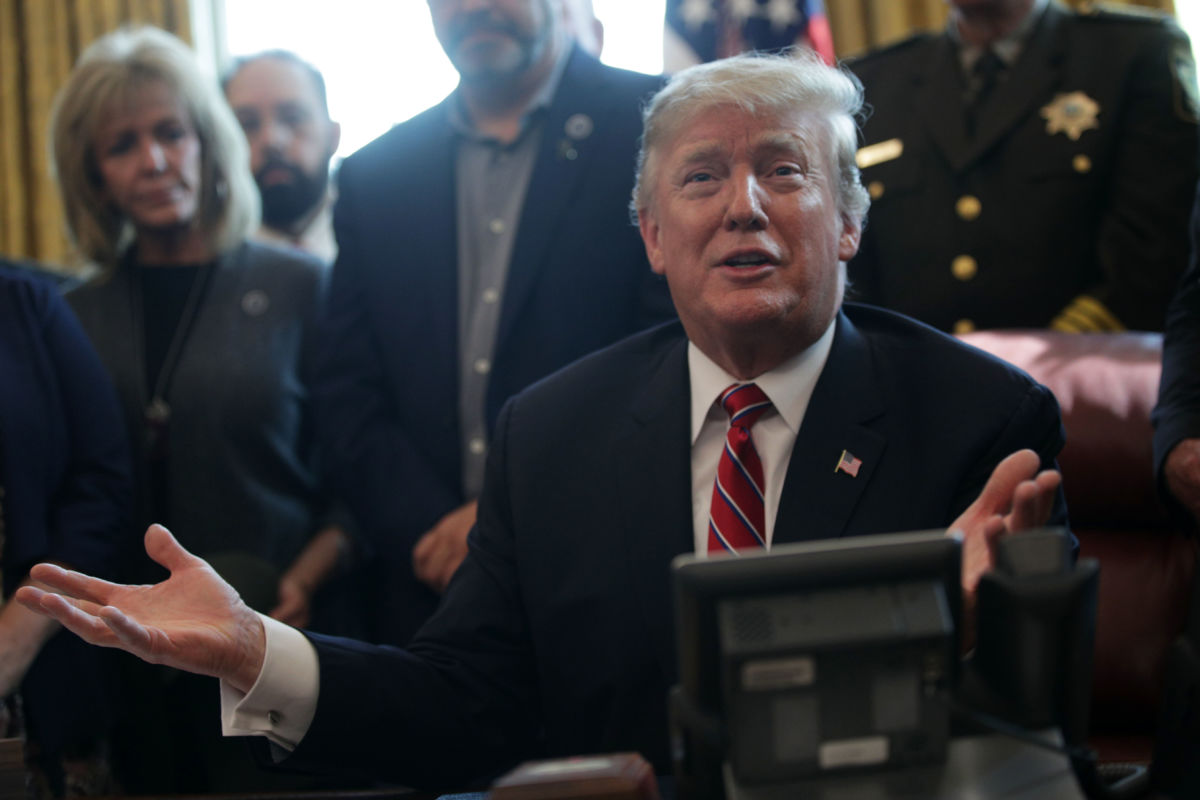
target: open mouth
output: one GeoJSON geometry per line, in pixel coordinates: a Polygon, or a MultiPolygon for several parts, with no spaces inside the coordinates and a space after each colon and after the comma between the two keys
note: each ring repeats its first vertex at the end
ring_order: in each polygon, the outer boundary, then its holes
{"type": "Polygon", "coordinates": [[[759,267],[773,264],[775,261],[763,253],[745,253],[737,255],[731,257],[722,262],[723,266],[742,269],[759,267]]]}

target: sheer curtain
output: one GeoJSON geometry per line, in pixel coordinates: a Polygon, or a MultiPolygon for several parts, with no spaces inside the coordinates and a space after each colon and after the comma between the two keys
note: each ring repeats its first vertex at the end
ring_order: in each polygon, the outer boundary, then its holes
{"type": "Polygon", "coordinates": [[[71,258],[54,185],[49,170],[47,127],[53,98],[83,48],[104,33],[129,23],[157,25],[190,42],[189,0],[0,0],[0,255],[38,260],[49,266],[65,266],[71,258]]]}

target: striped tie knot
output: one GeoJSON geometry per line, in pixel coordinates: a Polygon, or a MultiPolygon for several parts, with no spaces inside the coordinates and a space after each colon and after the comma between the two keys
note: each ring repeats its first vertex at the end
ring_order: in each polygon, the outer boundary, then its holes
{"type": "Polygon", "coordinates": [[[721,394],[719,402],[729,416],[731,425],[748,429],[771,407],[771,402],[755,383],[732,384],[721,394]]]}
{"type": "Polygon", "coordinates": [[[708,553],[735,553],[740,550],[763,548],[766,542],[763,467],[750,433],[750,427],[771,407],[771,403],[759,387],[752,383],[732,385],[723,392],[718,400],[730,417],[730,425],[719,461],[710,508],[708,553]]]}

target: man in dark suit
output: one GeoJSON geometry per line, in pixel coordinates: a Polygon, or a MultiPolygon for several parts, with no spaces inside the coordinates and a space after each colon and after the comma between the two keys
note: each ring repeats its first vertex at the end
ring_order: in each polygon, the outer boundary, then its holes
{"type": "Polygon", "coordinates": [[[1167,18],[1149,13],[1071,12],[1052,0],[953,0],[945,33],[919,35],[852,63],[873,109],[863,126],[858,162],[873,201],[860,252],[850,265],[852,297],[898,310],[947,331],[1005,327],[1047,327],[1076,332],[1131,329],[1161,330],[1168,300],[1187,259],[1187,218],[1199,171],[1194,68],[1187,37],[1167,18]]]}
{"type": "Polygon", "coordinates": [[[462,77],[459,87],[445,101],[394,129],[344,161],[334,222],[341,251],[332,278],[322,356],[314,393],[330,474],[376,550],[379,581],[377,640],[403,644],[427,617],[465,552],[465,536],[473,522],[491,427],[504,400],[529,384],[583,355],[673,315],[665,286],[650,270],[626,209],[640,125],[640,104],[662,80],[606,67],[569,41],[558,0],[523,0],[466,4],[453,0],[431,0],[430,8],[438,38],[462,77]]]}
{"type": "Polygon", "coordinates": [[[255,615],[161,527],[147,532],[147,549],[173,572],[157,587],[116,587],[41,565],[36,577],[76,599],[24,589],[20,601],[55,616],[87,639],[225,678],[226,731],[264,734],[306,766],[360,769],[408,784],[443,786],[485,778],[531,756],[637,750],[667,771],[666,691],[675,679],[669,570],[672,557],[828,537],[947,526],[964,532],[963,584],[969,604],[996,535],[1065,517],[1053,460],[1064,439],[1053,396],[1021,372],[911,320],[879,309],[841,306],[845,262],[855,252],[867,201],[853,162],[858,86],[814,59],[744,57],[695,67],[676,76],[649,106],[636,198],[640,228],[653,269],[666,277],[683,323],[661,326],[588,357],[512,398],[499,417],[471,549],[438,611],[406,650],[307,635],[255,615]],[[761,395],[730,422],[724,408],[761,395]],[[185,620],[162,610],[186,602],[185,620]]]}
{"type": "Polygon", "coordinates": [[[1169,309],[1164,333],[1162,374],[1157,405],[1152,416],[1155,427],[1154,440],[1154,463],[1158,484],[1164,495],[1180,506],[1195,522],[1200,523],[1200,190],[1198,190],[1191,223],[1192,253],[1190,267],[1184,275],[1169,309]]]}

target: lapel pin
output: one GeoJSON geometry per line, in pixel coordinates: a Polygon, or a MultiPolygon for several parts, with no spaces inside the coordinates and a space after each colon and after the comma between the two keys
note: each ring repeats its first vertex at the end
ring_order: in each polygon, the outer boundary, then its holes
{"type": "Polygon", "coordinates": [[[577,141],[581,141],[589,137],[594,129],[594,124],[592,119],[588,115],[581,113],[577,113],[570,116],[566,121],[564,127],[565,134],[571,139],[577,141]]]}
{"type": "Polygon", "coordinates": [[[843,472],[853,477],[857,477],[859,471],[862,465],[861,460],[848,451],[843,450],[835,468],[835,472],[843,472]]]}
{"type": "Polygon", "coordinates": [[[269,296],[263,291],[258,289],[252,289],[243,296],[241,302],[241,309],[248,315],[252,317],[260,316],[266,312],[270,304],[269,296]]]}

